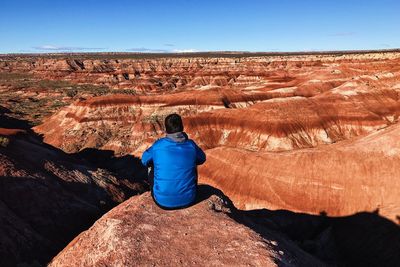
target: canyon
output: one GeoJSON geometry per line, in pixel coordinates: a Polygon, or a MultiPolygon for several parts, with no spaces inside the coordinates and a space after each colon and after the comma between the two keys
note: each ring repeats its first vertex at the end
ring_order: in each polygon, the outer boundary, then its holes
{"type": "MultiPolygon", "coordinates": [[[[175,252],[171,247],[157,255],[148,255],[159,242],[176,242],[170,237],[179,234],[173,226],[196,237],[194,241],[184,240],[174,245],[182,248],[182,254],[171,257],[178,264],[196,258],[186,246],[192,245],[200,251],[198,263],[205,266],[204,258],[214,254],[214,265],[231,265],[234,253],[254,256],[241,259],[243,264],[270,266],[295,266],[307,264],[315,266],[387,262],[389,267],[398,264],[400,209],[400,130],[398,122],[400,114],[400,51],[358,52],[291,54],[261,54],[231,53],[160,56],[129,54],[13,55],[0,57],[0,93],[3,127],[0,132],[7,145],[0,147],[2,188],[1,203],[5,203],[0,219],[18,221],[18,225],[30,224],[32,234],[23,237],[31,240],[25,251],[18,252],[13,238],[3,239],[15,247],[14,258],[34,259],[33,254],[54,255],[76,237],[52,262],[50,266],[66,266],[62,263],[73,262],[77,266],[99,266],[117,261],[122,265],[135,262],[146,265],[159,260],[175,252]],[[207,162],[199,168],[199,182],[213,187],[215,191],[187,210],[172,215],[153,206],[148,193],[132,196],[147,190],[146,171],[139,161],[142,152],[164,134],[164,117],[173,112],[182,115],[186,133],[206,151],[207,162]],[[75,214],[83,214],[82,223],[59,240],[49,240],[65,226],[55,224],[51,234],[40,232],[31,220],[42,216],[42,210],[58,210],[43,203],[51,203],[75,214]],[[56,248],[48,252],[32,250],[34,242],[45,244],[58,241],[56,248]],[[37,191],[40,197],[27,199],[17,207],[12,206],[25,191],[37,191]],[[243,245],[226,254],[219,245],[230,243],[236,237],[243,245]],[[32,199],[44,205],[25,215],[21,211],[32,199]],[[111,246],[117,242],[137,244],[123,252],[111,246]],[[357,239],[350,232],[356,228],[374,232],[357,239]],[[45,192],[50,191],[70,196],[78,203],[66,201],[45,192]],[[223,211],[217,212],[207,207],[224,199],[223,211]],[[187,228],[196,220],[211,227],[187,228]],[[208,251],[207,244],[217,243],[216,252],[208,251]],[[223,236],[216,233],[220,226],[227,231],[223,236]],[[169,223],[162,227],[157,215],[169,223]],[[381,245],[389,240],[391,245],[384,250],[381,245]],[[132,233],[125,233],[127,224],[133,228],[132,233]],[[161,231],[165,239],[155,240],[161,231]],[[89,229],[76,236],[105,214],[89,229]],[[281,244],[279,248],[271,246],[271,242],[281,244]],[[361,240],[369,246],[363,246],[355,240],[361,240]],[[99,241],[105,247],[94,247],[99,241]],[[177,221],[183,215],[184,221],[177,221]]],[[[50,260],[48,256],[37,259],[42,262],[50,260]]]]}

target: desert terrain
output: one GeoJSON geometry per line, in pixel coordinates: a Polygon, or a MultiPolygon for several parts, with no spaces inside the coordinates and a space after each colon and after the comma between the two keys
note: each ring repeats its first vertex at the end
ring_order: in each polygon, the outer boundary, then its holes
{"type": "Polygon", "coordinates": [[[166,255],[171,256],[171,265],[254,266],[354,266],[358,265],[395,266],[400,264],[400,110],[400,51],[346,51],[317,53],[227,53],[159,54],[78,54],[0,55],[0,223],[0,265],[13,266],[19,263],[57,266],[154,265],[162,267],[166,255]],[[173,213],[163,211],[153,204],[148,192],[147,171],[139,162],[142,152],[164,134],[164,117],[175,112],[183,116],[186,133],[206,152],[207,162],[199,168],[199,180],[202,185],[201,198],[193,207],[173,213]],[[164,248],[155,254],[150,253],[160,246],[164,248]]]}

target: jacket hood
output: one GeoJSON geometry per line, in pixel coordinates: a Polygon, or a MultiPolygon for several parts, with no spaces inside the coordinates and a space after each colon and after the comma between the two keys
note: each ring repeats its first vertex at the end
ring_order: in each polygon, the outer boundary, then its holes
{"type": "Polygon", "coordinates": [[[166,137],[168,138],[175,142],[181,143],[179,142],[185,142],[188,138],[187,134],[183,132],[175,132],[177,133],[167,134],[166,137]]]}

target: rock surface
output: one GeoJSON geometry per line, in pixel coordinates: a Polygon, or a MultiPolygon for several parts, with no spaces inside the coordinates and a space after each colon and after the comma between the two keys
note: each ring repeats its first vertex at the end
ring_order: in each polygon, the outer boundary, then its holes
{"type": "Polygon", "coordinates": [[[198,203],[187,209],[171,211],[165,211],[155,205],[149,193],[133,197],[109,212],[100,219],[88,230],[82,233],[77,237],[58,255],[53,259],[49,266],[193,266],[293,266],[297,265],[324,266],[321,262],[301,250],[293,243],[271,232],[269,239],[261,236],[249,228],[237,222],[230,217],[230,209],[225,199],[219,195],[208,195],[204,192],[198,203]]]}
{"type": "Polygon", "coordinates": [[[81,160],[77,157],[50,146],[42,143],[39,138],[30,132],[26,132],[19,129],[10,129],[0,128],[0,266],[15,266],[19,264],[43,264],[47,262],[81,231],[85,229],[104,213],[133,194],[144,191],[144,186],[140,183],[133,180],[125,180],[118,178],[112,173],[81,160]]]}
{"type": "Polygon", "coordinates": [[[400,124],[396,124],[382,130],[354,139],[310,149],[304,149],[278,153],[264,152],[250,152],[233,148],[217,148],[206,151],[208,160],[199,170],[200,180],[223,190],[239,208],[246,209],[264,208],[273,209],[283,209],[314,214],[326,214],[330,216],[344,216],[363,211],[375,211],[396,223],[400,223],[400,190],[400,124]]]}

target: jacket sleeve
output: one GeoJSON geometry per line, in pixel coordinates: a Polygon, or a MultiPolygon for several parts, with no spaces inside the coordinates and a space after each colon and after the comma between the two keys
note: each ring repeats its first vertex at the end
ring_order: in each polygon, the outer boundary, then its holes
{"type": "Polygon", "coordinates": [[[206,160],[206,156],[202,149],[195,143],[194,143],[196,151],[196,164],[199,165],[203,164],[206,160]]]}
{"type": "Polygon", "coordinates": [[[141,161],[143,165],[148,167],[151,162],[152,164],[153,158],[153,146],[150,147],[143,153],[141,161]]]}

